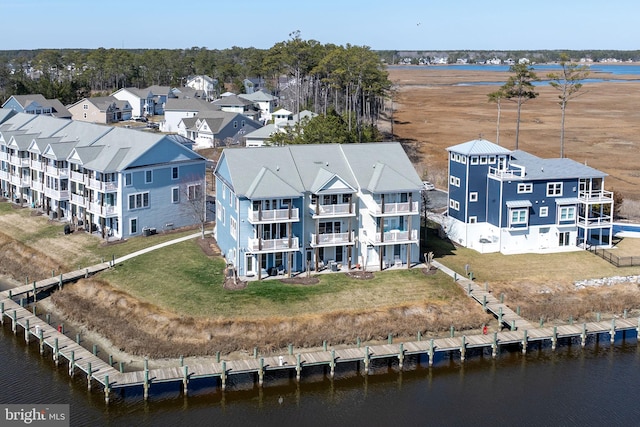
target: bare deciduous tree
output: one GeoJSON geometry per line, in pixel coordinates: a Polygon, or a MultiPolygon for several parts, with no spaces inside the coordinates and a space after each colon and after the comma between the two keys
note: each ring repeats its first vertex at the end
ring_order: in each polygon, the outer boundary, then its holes
{"type": "Polygon", "coordinates": [[[207,206],[205,190],[205,180],[192,177],[186,177],[181,183],[179,187],[179,201],[181,209],[185,215],[189,216],[193,221],[195,223],[200,225],[201,237],[205,238],[205,227],[209,210],[207,206]]]}

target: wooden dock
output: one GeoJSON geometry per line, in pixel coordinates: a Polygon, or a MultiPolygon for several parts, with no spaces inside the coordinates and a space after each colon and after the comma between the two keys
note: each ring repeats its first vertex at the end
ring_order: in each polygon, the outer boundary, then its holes
{"type": "MultiPolygon", "coordinates": [[[[447,337],[424,339],[419,335],[417,341],[393,343],[391,336],[386,344],[345,348],[328,348],[326,342],[320,351],[295,352],[291,346],[287,354],[264,357],[256,357],[239,360],[220,360],[219,356],[210,362],[196,363],[165,368],[149,369],[146,359],[143,371],[125,372],[114,368],[111,358],[108,363],[14,301],[18,298],[22,303],[32,293],[34,302],[39,292],[94,274],[130,258],[126,257],[36,282],[0,293],[0,320],[11,322],[12,331],[18,335],[20,327],[27,342],[37,341],[42,355],[48,349],[57,365],[65,359],[70,376],[82,371],[86,376],[88,388],[95,382],[102,386],[108,404],[111,390],[139,386],[143,386],[144,400],[148,399],[151,385],[161,383],[181,383],[186,396],[190,379],[215,378],[225,390],[229,376],[247,374],[256,376],[259,385],[263,386],[265,373],[273,371],[290,371],[299,382],[304,368],[315,366],[325,366],[329,368],[329,375],[333,378],[337,364],[357,362],[365,374],[369,373],[371,361],[377,359],[397,360],[398,366],[402,370],[406,356],[427,356],[430,367],[438,353],[456,352],[463,362],[469,349],[491,349],[492,357],[497,357],[501,345],[519,345],[525,354],[530,343],[548,341],[554,351],[559,340],[579,338],[582,346],[586,345],[587,337],[602,334],[608,335],[612,344],[617,333],[633,330],[640,334],[640,319],[617,318],[613,320],[554,326],[536,327],[520,316],[491,294],[487,287],[476,283],[435,262],[436,266],[451,276],[462,289],[488,312],[494,313],[501,326],[506,326],[509,330],[492,333],[454,336],[454,331],[447,337]]],[[[145,249],[142,253],[153,249],[145,249]]]]}

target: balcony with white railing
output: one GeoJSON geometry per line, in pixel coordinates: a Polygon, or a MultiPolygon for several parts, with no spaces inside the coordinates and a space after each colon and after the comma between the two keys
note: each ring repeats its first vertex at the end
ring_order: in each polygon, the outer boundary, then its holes
{"type": "Polygon", "coordinates": [[[9,179],[9,172],[2,170],[0,170],[0,179],[6,181],[10,180],[9,179]]]}
{"type": "Polygon", "coordinates": [[[578,215],[576,224],[580,227],[585,228],[600,228],[610,226],[612,225],[612,216],[605,214],[601,215],[589,215],[591,216],[578,215]]]}
{"type": "Polygon", "coordinates": [[[84,196],[79,194],[71,193],[70,194],[70,198],[71,202],[77,205],[81,206],[85,206],[86,202],[86,200],[84,196]]]}
{"type": "Polygon", "coordinates": [[[0,161],[8,161],[9,159],[9,154],[6,152],[4,152],[0,151],[0,161]]]}
{"type": "Polygon", "coordinates": [[[101,205],[95,202],[89,203],[89,212],[90,212],[103,217],[115,216],[117,215],[116,206],[108,205],[101,205]]]}
{"type": "Polygon", "coordinates": [[[71,170],[70,172],[69,170],[69,175],[70,179],[76,182],[80,182],[84,184],[86,175],[82,173],[77,171],[71,170]]]}
{"type": "Polygon", "coordinates": [[[118,183],[116,182],[105,182],[91,178],[90,177],[88,184],[89,188],[104,192],[105,191],[116,191],[118,187],[118,183]]]}
{"type": "Polygon", "coordinates": [[[373,212],[375,216],[382,216],[389,215],[387,216],[404,215],[414,215],[419,214],[419,205],[417,201],[411,202],[405,202],[393,203],[385,202],[383,206],[381,203],[376,203],[375,207],[373,212]]]}
{"type": "Polygon", "coordinates": [[[60,168],[50,165],[46,165],[45,171],[48,175],[66,177],[68,174],[68,170],[65,166],[60,168]]]}
{"type": "Polygon", "coordinates": [[[290,238],[270,239],[248,239],[248,250],[253,253],[280,252],[291,251],[295,251],[299,249],[299,238],[294,236],[290,238]]]}
{"type": "Polygon", "coordinates": [[[39,171],[43,171],[44,170],[44,166],[42,162],[37,160],[30,160],[29,166],[31,170],[39,171]]]}
{"type": "Polygon", "coordinates": [[[354,237],[353,232],[346,232],[344,233],[323,233],[319,234],[311,233],[311,247],[330,246],[335,246],[354,245],[354,237]]]}
{"type": "Polygon", "coordinates": [[[601,190],[593,190],[589,191],[579,191],[578,198],[580,202],[594,204],[609,203],[613,203],[613,192],[609,191],[601,190]]]}
{"type": "Polygon", "coordinates": [[[268,223],[295,222],[299,221],[299,208],[292,208],[264,210],[254,210],[250,208],[248,212],[248,219],[251,224],[268,223]]]}
{"type": "Polygon", "coordinates": [[[17,186],[18,187],[29,187],[31,183],[31,181],[30,177],[20,177],[20,176],[9,173],[7,173],[6,180],[13,185],[17,186]]]}
{"type": "Polygon", "coordinates": [[[42,192],[44,189],[44,183],[41,181],[36,181],[32,180],[30,186],[32,190],[38,191],[42,192]]]}
{"type": "Polygon", "coordinates": [[[340,217],[351,216],[355,216],[355,211],[354,207],[352,203],[346,203],[342,204],[310,204],[309,207],[314,218],[340,217]]]}
{"type": "Polygon", "coordinates": [[[489,167],[489,171],[488,176],[504,180],[520,179],[525,177],[525,169],[526,168],[514,165],[510,165],[509,169],[501,169],[493,167],[489,167]]]}
{"type": "Polygon", "coordinates": [[[61,201],[70,199],[69,198],[69,191],[67,190],[62,190],[62,191],[49,188],[45,188],[44,191],[46,197],[52,198],[52,199],[61,201]]]}
{"type": "Polygon", "coordinates": [[[391,230],[383,233],[385,234],[381,237],[381,233],[377,232],[375,236],[375,244],[387,244],[410,243],[414,243],[418,241],[418,230],[405,231],[395,230],[391,230]],[[384,240],[380,239],[384,236],[384,240]]]}
{"type": "Polygon", "coordinates": [[[16,166],[23,167],[28,167],[30,163],[30,159],[28,158],[24,158],[17,156],[13,155],[9,155],[9,163],[16,166]]]}

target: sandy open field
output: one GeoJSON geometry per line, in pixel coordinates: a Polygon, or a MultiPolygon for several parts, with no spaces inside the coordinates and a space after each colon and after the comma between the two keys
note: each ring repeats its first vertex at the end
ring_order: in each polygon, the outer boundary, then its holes
{"type": "MultiPolygon", "coordinates": [[[[447,70],[435,66],[389,70],[389,78],[398,88],[394,103],[394,132],[396,139],[408,142],[419,173],[442,188],[446,188],[447,162],[446,147],[469,141],[480,137],[496,143],[497,119],[497,105],[488,102],[487,95],[499,88],[494,85],[463,85],[470,82],[506,81],[510,73],[447,70]]],[[[606,189],[622,193],[626,199],[640,202],[640,79],[633,82],[617,82],[613,79],[638,79],[638,76],[592,74],[591,78],[611,78],[609,82],[584,84],[578,97],[568,103],[565,122],[565,156],[608,173],[606,189]]],[[[538,98],[529,101],[522,107],[519,148],[544,158],[560,157],[560,134],[561,112],[558,102],[558,92],[549,85],[537,86],[538,98]]],[[[514,102],[502,101],[500,144],[509,149],[515,149],[516,106],[514,102]]],[[[547,77],[544,73],[538,73],[539,78],[547,77]]]]}

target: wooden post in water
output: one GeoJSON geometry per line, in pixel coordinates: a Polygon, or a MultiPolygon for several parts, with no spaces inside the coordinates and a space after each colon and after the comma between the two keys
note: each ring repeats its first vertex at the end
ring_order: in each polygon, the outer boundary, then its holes
{"type": "Polygon", "coordinates": [[[498,342],[497,337],[497,332],[494,332],[493,334],[492,351],[492,358],[494,358],[495,359],[497,355],[498,342]]]}
{"type": "Polygon", "coordinates": [[[104,384],[105,402],[108,406],[110,399],[110,387],[109,376],[107,375],[105,375],[104,380],[104,384]]]}
{"type": "Polygon", "coordinates": [[[263,386],[264,380],[264,358],[260,358],[259,362],[258,375],[258,384],[261,388],[263,386]]]}
{"type": "MultiPolygon", "coordinates": [[[[0,302],[0,324],[4,324],[4,319],[5,309],[4,302],[0,302]]],[[[640,317],[639,319],[639,329],[640,327],[640,317]]]]}
{"type": "Polygon", "coordinates": [[[226,381],[227,377],[226,370],[226,361],[223,360],[221,363],[222,364],[221,369],[220,380],[221,378],[221,389],[223,392],[226,388],[226,381]]]}
{"type": "Polygon", "coordinates": [[[69,376],[73,377],[74,376],[75,360],[75,353],[72,349],[71,354],[71,356],[69,362],[69,376]]]}
{"type": "Polygon", "coordinates": [[[583,329],[581,335],[581,347],[585,348],[587,335],[587,330],[586,323],[583,323],[583,329]]]}
{"type": "Polygon", "coordinates": [[[551,339],[552,346],[552,350],[554,350],[556,349],[557,341],[557,326],[554,326],[553,329],[553,333],[551,339]]]}
{"type": "Polygon", "coordinates": [[[400,343],[399,348],[398,358],[399,362],[399,369],[402,370],[403,368],[404,354],[404,350],[403,343],[400,343]]]}
{"type": "Polygon", "coordinates": [[[87,367],[87,384],[88,390],[91,390],[91,386],[92,370],[91,362],[88,362],[87,367]]]}
{"type": "Polygon", "coordinates": [[[25,341],[28,345],[29,342],[30,328],[29,322],[29,319],[26,319],[25,322],[25,341]]]}
{"type": "Polygon", "coordinates": [[[527,350],[528,336],[528,331],[525,329],[524,331],[522,343],[522,353],[523,355],[526,354],[527,350]]]}
{"type": "Polygon", "coordinates": [[[498,327],[501,328],[502,328],[503,324],[503,318],[502,320],[503,314],[503,312],[502,307],[499,307],[498,314],[498,327]]]}
{"type": "Polygon", "coordinates": [[[428,353],[429,361],[428,359],[428,364],[430,367],[433,366],[434,358],[434,339],[430,339],[430,345],[428,353]]]}
{"type": "Polygon", "coordinates": [[[33,284],[33,295],[34,303],[38,302],[37,301],[36,288],[36,281],[34,281],[33,284]]]}
{"type": "Polygon", "coordinates": [[[335,350],[333,350],[331,351],[330,370],[330,378],[332,378],[333,380],[335,373],[335,350]]]}
{"type": "Polygon", "coordinates": [[[461,362],[464,362],[465,360],[466,346],[466,336],[463,335],[460,348],[461,358],[461,362]]]}
{"type": "Polygon", "coordinates": [[[144,372],[143,394],[143,398],[146,402],[147,401],[149,396],[149,385],[150,387],[149,380],[149,373],[148,369],[145,369],[144,372]]]}
{"type": "Polygon", "coordinates": [[[59,345],[57,336],[54,340],[54,344],[53,359],[54,361],[56,366],[58,365],[59,361],[59,345]]]}
{"type": "Polygon", "coordinates": [[[364,363],[365,375],[368,375],[369,371],[370,356],[369,351],[369,346],[366,346],[365,348],[364,363]]]}
{"type": "Polygon", "coordinates": [[[44,351],[44,341],[43,330],[40,328],[38,328],[39,347],[40,354],[43,355],[44,351]]]}
{"type": "Polygon", "coordinates": [[[188,374],[188,366],[183,366],[183,381],[182,379],[183,385],[183,392],[184,396],[187,396],[188,394],[188,383],[189,379],[188,374]]]}
{"type": "Polygon", "coordinates": [[[301,362],[301,355],[298,353],[296,356],[296,381],[299,382],[301,377],[301,371],[302,367],[301,362]]]}
{"type": "Polygon", "coordinates": [[[614,317],[611,322],[610,339],[611,344],[613,344],[615,341],[615,337],[616,329],[615,331],[616,326],[615,319],[614,317]]]}
{"type": "Polygon", "coordinates": [[[15,335],[17,332],[17,311],[15,310],[13,310],[12,317],[12,331],[15,335]]]}

